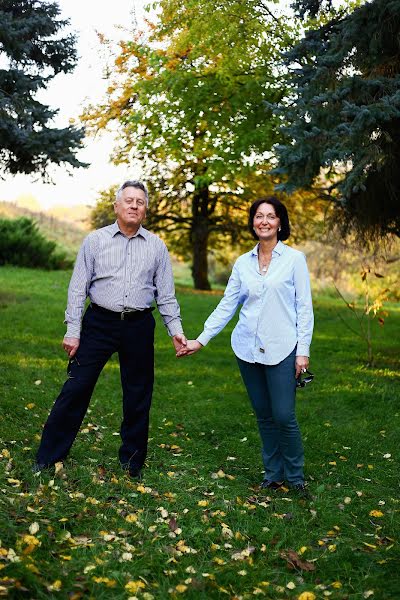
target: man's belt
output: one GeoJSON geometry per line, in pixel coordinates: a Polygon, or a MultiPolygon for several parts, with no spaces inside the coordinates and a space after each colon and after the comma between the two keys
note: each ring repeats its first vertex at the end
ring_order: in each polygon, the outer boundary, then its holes
{"type": "Polygon", "coordinates": [[[113,311],[100,306],[92,302],[90,305],[94,311],[101,313],[117,320],[131,320],[129,321],[140,319],[143,315],[153,311],[154,307],[147,308],[143,309],[125,309],[124,311],[120,312],[113,311]]]}

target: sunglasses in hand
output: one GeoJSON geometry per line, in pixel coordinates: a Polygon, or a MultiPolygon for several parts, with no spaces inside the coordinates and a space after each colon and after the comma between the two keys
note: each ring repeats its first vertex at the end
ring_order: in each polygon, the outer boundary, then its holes
{"type": "Polygon", "coordinates": [[[312,382],[314,378],[314,376],[310,371],[306,370],[305,372],[300,373],[300,374],[296,380],[296,387],[298,388],[302,388],[306,386],[307,384],[312,382]]]}

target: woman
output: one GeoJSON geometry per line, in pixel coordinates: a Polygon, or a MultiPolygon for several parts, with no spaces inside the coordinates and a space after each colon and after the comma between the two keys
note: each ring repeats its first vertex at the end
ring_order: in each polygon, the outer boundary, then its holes
{"type": "Polygon", "coordinates": [[[313,314],[309,275],[304,254],[282,243],[291,235],[287,208],[274,196],[260,199],[254,202],[249,211],[249,229],[258,243],[251,251],[239,257],[235,263],[222,300],[205,322],[203,331],[196,340],[188,341],[187,347],[178,352],[179,357],[197,352],[222,330],[235,313],[238,305],[242,305],[238,322],[232,334],[231,342],[241,374],[256,416],[262,443],[262,455],[265,473],[261,488],[278,489],[286,481],[289,486],[301,492],[305,492],[303,468],[304,456],[301,436],[295,414],[296,378],[309,367],[309,350],[313,328],[313,314]]]}

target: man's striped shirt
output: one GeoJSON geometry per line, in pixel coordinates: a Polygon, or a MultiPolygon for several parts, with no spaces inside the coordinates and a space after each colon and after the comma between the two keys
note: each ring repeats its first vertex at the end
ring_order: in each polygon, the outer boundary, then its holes
{"type": "Polygon", "coordinates": [[[86,299],[104,308],[118,312],[128,309],[142,310],[150,307],[155,300],[163,321],[171,336],[182,332],[179,304],[176,300],[171,262],[166,245],[159,237],[140,226],[138,232],[131,238],[126,237],[120,230],[117,221],[115,223],[92,232],[86,237],[79,251],[68,291],[68,301],[65,317],[67,328],[66,337],[80,337],[81,322],[86,299]]]}

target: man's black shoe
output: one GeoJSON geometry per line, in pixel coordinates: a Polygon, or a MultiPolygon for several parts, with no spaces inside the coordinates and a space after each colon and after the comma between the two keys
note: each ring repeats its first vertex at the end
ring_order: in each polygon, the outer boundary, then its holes
{"type": "Polygon", "coordinates": [[[34,463],[32,466],[32,472],[35,474],[47,469],[50,469],[53,465],[41,463],[34,463]]]}
{"type": "Polygon", "coordinates": [[[121,463],[121,468],[125,471],[127,471],[130,477],[140,482],[142,479],[142,470],[139,468],[132,466],[134,465],[129,465],[129,463],[121,463]]]}
{"type": "Polygon", "coordinates": [[[277,490],[281,488],[283,484],[283,482],[277,482],[266,480],[265,480],[260,484],[260,488],[263,489],[277,490]]]}

